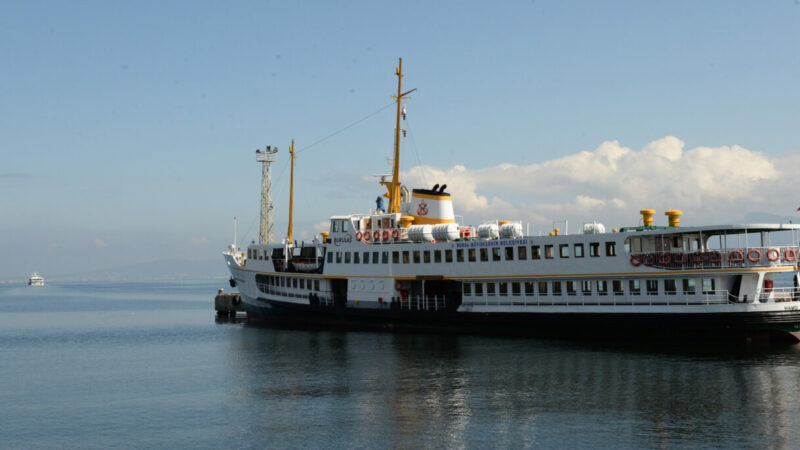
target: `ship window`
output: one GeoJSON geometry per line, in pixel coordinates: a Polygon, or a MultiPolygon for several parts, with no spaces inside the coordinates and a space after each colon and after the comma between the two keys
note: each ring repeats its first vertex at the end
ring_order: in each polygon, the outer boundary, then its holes
{"type": "Polygon", "coordinates": [[[300,289],[305,289],[305,279],[300,279],[299,284],[300,282],[300,289]]]}
{"type": "Polygon", "coordinates": [[[630,244],[630,249],[629,251],[633,253],[638,253],[642,252],[642,241],[640,237],[632,237],[634,238],[629,238],[630,244]]]}
{"type": "Polygon", "coordinates": [[[561,290],[561,282],[559,281],[555,281],[553,282],[552,283],[552,294],[555,296],[560,296],[562,291],[561,290]]]}
{"type": "Polygon", "coordinates": [[[512,282],[511,285],[512,295],[515,296],[520,296],[520,283],[518,282],[512,282]]]}
{"type": "Polygon", "coordinates": [[[598,257],[599,255],[599,243],[594,242],[596,243],[590,243],[589,246],[589,256],[592,257],[598,257]]]}
{"type": "Polygon", "coordinates": [[[711,278],[704,278],[702,281],[702,286],[703,294],[713,294],[715,290],[715,279],[711,278]]]}
{"type": "Polygon", "coordinates": [[[553,253],[553,245],[545,245],[545,258],[550,259],[554,258],[553,253]]]}
{"type": "Polygon", "coordinates": [[[569,256],[569,245],[567,244],[560,244],[559,249],[561,259],[562,258],[568,258],[569,256]]]}
{"type": "Polygon", "coordinates": [[[336,252],[336,263],[342,263],[342,252],[336,252]]]}
{"type": "Polygon", "coordinates": [[[442,261],[442,257],[441,250],[435,250],[434,253],[434,262],[437,263],[441,263],[442,261]]]}
{"type": "Polygon", "coordinates": [[[499,295],[502,296],[507,296],[508,294],[508,287],[506,282],[500,282],[498,283],[499,291],[499,295]]]}
{"type": "Polygon", "coordinates": [[[419,264],[421,261],[420,252],[419,250],[415,250],[414,252],[413,250],[413,261],[415,264],[419,264]]]}
{"type": "Polygon", "coordinates": [[[483,294],[483,283],[475,283],[474,287],[475,295],[476,296],[482,296],[483,294]]]}
{"type": "Polygon", "coordinates": [[[344,255],[344,262],[345,264],[349,264],[351,261],[351,253],[349,252],[345,252],[344,255]]]}
{"type": "Polygon", "coordinates": [[[606,242],[605,245],[606,256],[616,256],[615,244],[617,244],[614,242],[606,242]]]}
{"type": "Polygon", "coordinates": [[[487,283],[486,286],[487,296],[494,296],[495,294],[495,283],[489,282],[491,283],[487,283]]]}
{"type": "Polygon", "coordinates": [[[534,293],[534,283],[532,282],[526,282],[524,283],[525,287],[525,294],[528,295],[533,295],[534,293]]]}
{"type": "Polygon", "coordinates": [[[488,249],[484,248],[481,248],[480,251],[480,259],[483,263],[484,262],[488,261],[488,249]]]}
{"type": "Polygon", "coordinates": [[[640,295],[641,290],[640,281],[641,280],[635,279],[631,279],[633,280],[629,280],[629,293],[633,295],[640,295]]]}
{"type": "Polygon", "coordinates": [[[690,278],[688,279],[683,279],[683,291],[685,294],[689,294],[691,295],[695,294],[695,279],[690,278]]]}
{"type": "Polygon", "coordinates": [[[296,289],[297,287],[298,289],[298,280],[297,278],[293,278],[292,281],[292,287],[296,289]]]}
{"type": "Polygon", "coordinates": [[[448,263],[452,263],[453,261],[453,255],[452,250],[445,250],[445,262],[448,263]]]}
{"type": "Polygon", "coordinates": [[[541,256],[540,249],[541,251],[540,246],[531,246],[531,259],[540,259],[541,256]]]}
{"type": "Polygon", "coordinates": [[[525,246],[519,246],[517,249],[518,259],[521,260],[526,260],[527,258],[527,247],[525,246]]]}
{"type": "Polygon", "coordinates": [[[505,260],[513,260],[514,258],[514,248],[512,247],[505,247],[505,260]]]}
{"type": "Polygon", "coordinates": [[[410,260],[409,256],[409,251],[403,251],[402,254],[402,263],[404,264],[408,264],[410,260]]]}
{"type": "Polygon", "coordinates": [[[338,221],[334,220],[333,222],[332,220],[332,232],[337,232],[338,230],[338,221]]]}
{"type": "Polygon", "coordinates": [[[622,280],[613,280],[612,283],[612,289],[614,293],[614,295],[623,295],[623,285],[622,280]]]}
{"type": "Polygon", "coordinates": [[[388,264],[389,262],[389,253],[388,251],[384,251],[383,253],[382,251],[382,263],[384,264],[388,264]]]}
{"type": "Polygon", "coordinates": [[[314,289],[315,291],[319,291],[320,290],[319,285],[319,280],[314,280],[314,289]]]}
{"type": "Polygon", "coordinates": [[[353,252],[353,263],[355,264],[359,264],[360,262],[360,256],[359,252],[353,252]]]}
{"type": "Polygon", "coordinates": [[[647,294],[652,295],[658,294],[658,280],[646,280],[646,286],[647,294]]]}
{"type": "Polygon", "coordinates": [[[501,259],[501,255],[500,248],[498,247],[493,247],[492,250],[492,260],[495,261],[500,261],[501,259]]]}
{"type": "Polygon", "coordinates": [[[574,256],[577,258],[582,258],[584,255],[584,249],[583,244],[575,244],[574,247],[574,256]]]}
{"type": "Polygon", "coordinates": [[[566,284],[566,291],[568,295],[576,295],[577,291],[577,281],[567,281],[566,284]]]}
{"type": "Polygon", "coordinates": [[[369,264],[369,252],[363,252],[363,263],[365,264],[369,264]]]}
{"type": "Polygon", "coordinates": [[[471,295],[471,283],[463,283],[463,294],[466,295],[471,295]]]}
{"type": "Polygon", "coordinates": [[[373,264],[378,264],[379,262],[379,252],[373,252],[372,255],[372,260],[373,264]]]}
{"type": "Polygon", "coordinates": [[[459,262],[464,262],[464,253],[463,249],[457,249],[456,252],[456,261],[459,262]]]}
{"type": "Polygon", "coordinates": [[[476,249],[472,248],[471,248],[469,249],[468,250],[468,256],[469,262],[476,262],[476,249]]]}
{"type": "Polygon", "coordinates": [[[395,264],[399,264],[400,260],[400,252],[398,251],[393,251],[392,254],[392,263],[395,264]]]}
{"type": "Polygon", "coordinates": [[[423,262],[426,263],[430,263],[431,261],[431,255],[429,250],[425,250],[424,252],[423,250],[423,262]]]}
{"type": "Polygon", "coordinates": [[[332,263],[333,261],[333,252],[329,252],[327,255],[327,261],[328,263],[332,263]]]}
{"type": "Polygon", "coordinates": [[[664,286],[665,294],[668,295],[675,295],[676,293],[676,284],[675,279],[665,279],[664,282],[664,286]]]}
{"type": "Polygon", "coordinates": [[[597,283],[597,290],[598,294],[603,296],[608,294],[608,286],[607,281],[603,280],[598,280],[597,283]]]}
{"type": "Polygon", "coordinates": [[[592,291],[592,285],[591,280],[582,280],[581,283],[581,290],[583,295],[591,295],[592,291]]]}
{"type": "Polygon", "coordinates": [[[546,296],[548,293],[547,282],[541,281],[539,282],[538,283],[538,292],[540,296],[546,296]]]}

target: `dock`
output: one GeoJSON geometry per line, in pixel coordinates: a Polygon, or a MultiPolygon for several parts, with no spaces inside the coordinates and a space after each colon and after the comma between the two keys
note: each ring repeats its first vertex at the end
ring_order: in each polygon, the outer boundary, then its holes
{"type": "Polygon", "coordinates": [[[228,316],[232,318],[236,317],[238,311],[245,311],[242,303],[240,293],[223,293],[223,289],[220,289],[215,298],[215,309],[218,317],[228,316]]]}

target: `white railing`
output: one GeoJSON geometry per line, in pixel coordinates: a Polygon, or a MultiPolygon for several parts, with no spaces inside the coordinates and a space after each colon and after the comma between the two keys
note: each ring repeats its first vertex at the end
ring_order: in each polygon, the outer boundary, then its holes
{"type": "Polygon", "coordinates": [[[610,292],[606,295],[594,293],[587,295],[581,293],[554,295],[550,294],[546,295],[473,296],[465,295],[461,304],[471,306],[612,306],[678,306],[724,304],[735,303],[735,297],[726,290],[719,290],[715,291],[699,292],[695,294],[678,293],[672,294],[617,294],[610,292]]]}

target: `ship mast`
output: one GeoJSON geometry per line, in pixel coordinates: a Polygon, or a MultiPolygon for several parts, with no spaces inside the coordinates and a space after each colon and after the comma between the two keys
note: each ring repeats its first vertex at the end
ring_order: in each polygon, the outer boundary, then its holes
{"type": "Polygon", "coordinates": [[[395,150],[393,162],[393,166],[392,179],[391,183],[383,183],[388,189],[389,204],[388,213],[400,213],[400,201],[401,197],[400,192],[401,185],[399,179],[400,138],[400,121],[402,104],[402,100],[407,99],[406,95],[416,90],[416,88],[403,93],[402,90],[402,58],[399,58],[399,64],[396,70],[396,74],[398,78],[398,83],[397,96],[393,96],[396,100],[397,106],[395,136],[395,150]]]}
{"type": "Polygon", "coordinates": [[[256,152],[257,162],[262,163],[262,182],[259,235],[259,244],[267,244],[272,241],[273,233],[273,207],[271,199],[271,163],[277,161],[277,147],[266,146],[265,150],[257,149],[256,152]]]}
{"type": "Polygon", "coordinates": [[[288,230],[287,239],[290,246],[293,241],[293,191],[294,169],[295,154],[294,151],[294,141],[292,140],[290,148],[290,155],[291,167],[290,174],[291,172],[290,181],[290,196],[289,209],[288,230]]]}

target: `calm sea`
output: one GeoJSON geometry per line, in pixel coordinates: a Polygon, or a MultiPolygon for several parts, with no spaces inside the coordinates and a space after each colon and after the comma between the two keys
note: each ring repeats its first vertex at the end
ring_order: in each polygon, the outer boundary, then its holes
{"type": "Polygon", "coordinates": [[[749,344],[725,345],[563,341],[516,338],[262,329],[239,322],[216,322],[212,298],[225,281],[206,282],[51,284],[43,288],[0,285],[0,448],[261,448],[451,448],[690,447],[727,448],[797,447],[800,443],[800,346],[749,344]]]}

